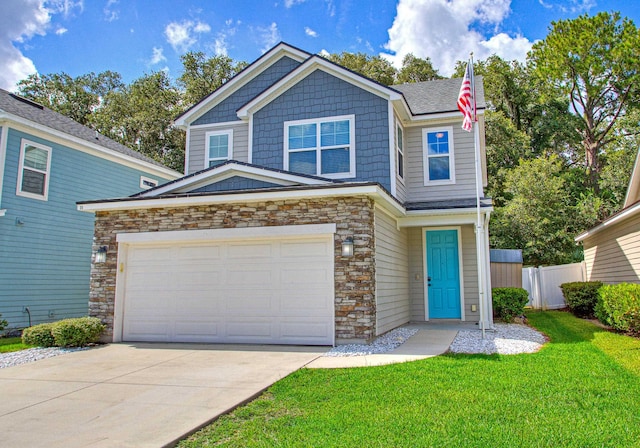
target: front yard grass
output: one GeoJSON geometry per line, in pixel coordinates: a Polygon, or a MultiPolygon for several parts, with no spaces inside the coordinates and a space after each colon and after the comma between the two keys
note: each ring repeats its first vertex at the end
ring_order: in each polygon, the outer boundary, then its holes
{"type": "Polygon", "coordinates": [[[549,336],[551,340],[539,353],[507,356],[493,355],[445,355],[421,361],[379,367],[332,370],[303,369],[278,382],[259,398],[227,415],[180,443],[179,447],[231,446],[282,447],[306,446],[429,447],[640,447],[640,340],[609,332],[564,312],[540,312],[527,315],[531,324],[549,336]]]}
{"type": "Polygon", "coordinates": [[[31,348],[31,346],[23,344],[20,337],[14,337],[10,338],[0,338],[0,353],[4,353],[18,351],[26,349],[31,348]]]}

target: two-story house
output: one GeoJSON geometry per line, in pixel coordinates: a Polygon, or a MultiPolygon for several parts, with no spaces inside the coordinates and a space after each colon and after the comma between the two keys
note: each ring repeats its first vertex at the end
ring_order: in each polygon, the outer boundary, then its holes
{"type": "Polygon", "coordinates": [[[89,285],[94,229],[93,217],[77,210],[75,202],[106,195],[128,195],[179,177],[181,173],[172,170],[118,143],[71,119],[29,100],[0,89],[0,313],[13,329],[70,317],[78,317],[88,314],[89,285]]]}
{"type": "Polygon", "coordinates": [[[482,197],[485,182],[482,85],[478,85],[479,124],[475,133],[461,130],[462,116],[455,105],[462,80],[454,79],[386,87],[320,57],[281,43],[175,120],[187,133],[186,176],[131,197],[78,203],[79,210],[96,213],[96,245],[108,248],[106,263],[93,264],[90,311],[109,325],[109,338],[115,341],[183,341],[328,345],[366,341],[410,321],[446,319],[492,325],[488,261],[488,223],[492,202],[482,197]]]}

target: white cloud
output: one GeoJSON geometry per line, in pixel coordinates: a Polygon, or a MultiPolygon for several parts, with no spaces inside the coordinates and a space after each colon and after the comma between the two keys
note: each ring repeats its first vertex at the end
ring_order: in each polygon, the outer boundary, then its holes
{"type": "Polygon", "coordinates": [[[187,51],[193,45],[197,42],[196,34],[208,33],[211,29],[209,25],[199,21],[194,23],[193,21],[187,20],[180,22],[172,22],[167,25],[165,29],[165,36],[168,42],[176,52],[183,53],[187,51]]]}
{"type": "Polygon", "coordinates": [[[495,54],[509,60],[515,59],[523,62],[533,43],[521,35],[511,37],[503,32],[488,38],[471,28],[472,24],[488,25],[498,29],[501,23],[510,13],[511,0],[399,0],[396,17],[392,26],[388,31],[390,39],[384,47],[394,54],[381,54],[399,67],[405,54],[412,53],[418,57],[430,57],[434,66],[442,75],[449,76],[453,71],[456,61],[468,59],[470,51],[474,53],[475,59],[479,60],[495,54]]]}
{"type": "Polygon", "coordinates": [[[228,56],[228,39],[236,34],[237,28],[241,23],[240,21],[235,22],[231,19],[225,20],[225,25],[217,34],[212,45],[214,54],[219,55],[228,56]]]}
{"type": "Polygon", "coordinates": [[[32,60],[24,56],[14,43],[24,43],[35,35],[45,35],[51,19],[51,12],[42,0],[3,0],[2,7],[2,14],[0,14],[0,61],[2,61],[2,70],[0,70],[0,88],[13,90],[17,82],[36,72],[35,66],[32,60]]]}
{"type": "Polygon", "coordinates": [[[155,65],[159,63],[167,60],[163,53],[163,48],[161,47],[153,47],[152,52],[152,56],[150,60],[150,65],[155,65]]]}
{"type": "Polygon", "coordinates": [[[306,0],[285,0],[284,3],[284,4],[286,8],[290,8],[295,5],[298,4],[304,3],[306,0]]]}
{"type": "Polygon", "coordinates": [[[117,20],[119,17],[120,11],[114,7],[119,3],[119,0],[108,0],[103,10],[104,15],[106,21],[111,22],[117,20]]]}
{"type": "Polygon", "coordinates": [[[56,29],[55,32],[56,35],[61,35],[65,34],[68,30],[69,29],[62,27],[60,27],[56,29]]]}
{"type": "Polygon", "coordinates": [[[44,5],[51,13],[62,13],[65,18],[69,17],[73,12],[74,9],[79,9],[79,12],[82,13],[84,9],[84,0],[43,0],[39,2],[44,5]]]}
{"type": "Polygon", "coordinates": [[[256,29],[259,34],[259,38],[263,46],[261,49],[262,53],[266,52],[277,44],[281,40],[281,36],[276,23],[274,21],[270,26],[266,27],[257,27],[256,29]]]}
{"type": "Polygon", "coordinates": [[[318,33],[309,27],[305,27],[304,29],[307,36],[314,37],[314,38],[318,37],[318,33]]]}
{"type": "Polygon", "coordinates": [[[580,14],[588,12],[593,8],[597,6],[596,0],[571,0],[567,2],[566,0],[560,2],[554,1],[546,2],[543,0],[539,0],[539,4],[544,7],[548,9],[553,9],[558,10],[564,13],[580,14]]]}

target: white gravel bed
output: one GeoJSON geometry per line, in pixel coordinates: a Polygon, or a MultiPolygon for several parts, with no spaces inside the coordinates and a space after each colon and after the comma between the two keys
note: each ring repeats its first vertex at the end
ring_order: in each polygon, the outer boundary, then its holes
{"type": "Polygon", "coordinates": [[[50,348],[33,348],[19,351],[0,354],[0,368],[5,368],[53,357],[67,353],[87,349],[87,347],[81,348],[61,348],[54,347],[50,348]]]}
{"type": "Polygon", "coordinates": [[[323,355],[330,357],[363,356],[368,355],[385,353],[393,350],[405,342],[405,341],[418,332],[418,329],[397,328],[383,335],[376,339],[370,344],[353,344],[339,345],[323,355]]]}
{"type": "Polygon", "coordinates": [[[482,331],[478,330],[460,330],[449,349],[452,353],[485,354],[510,354],[533,353],[538,351],[547,340],[545,336],[534,329],[524,325],[518,324],[501,324],[499,323],[495,325],[496,331],[485,331],[485,339],[482,338],[482,331]]]}

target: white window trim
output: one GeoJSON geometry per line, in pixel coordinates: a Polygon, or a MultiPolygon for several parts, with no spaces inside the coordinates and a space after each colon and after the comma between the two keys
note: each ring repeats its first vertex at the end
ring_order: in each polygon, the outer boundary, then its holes
{"type": "Polygon", "coordinates": [[[402,162],[400,162],[400,157],[396,156],[396,161],[397,165],[396,170],[396,175],[400,182],[404,185],[406,174],[406,160],[404,148],[405,148],[405,140],[404,138],[405,132],[398,120],[396,120],[395,125],[395,149],[398,154],[402,155],[402,162]],[[398,129],[400,129],[402,133],[402,137],[400,140],[398,137],[398,129]],[[400,163],[402,163],[402,176],[400,173],[400,163]],[[401,139],[402,141],[402,149],[398,143],[401,139]]]}
{"type": "MultiPolygon", "coordinates": [[[[51,164],[52,148],[35,142],[24,139],[22,139],[21,144],[18,175],[16,191],[16,195],[33,199],[48,201],[49,183],[51,175],[51,164]],[[47,152],[47,167],[45,173],[44,171],[45,177],[44,193],[43,195],[22,191],[22,187],[23,173],[25,168],[24,163],[25,152],[26,146],[32,146],[47,152]]],[[[32,168],[28,168],[27,169],[41,172],[43,171],[35,170],[32,168]]]]}
{"type": "MultiPolygon", "coordinates": [[[[316,151],[316,171],[313,175],[331,179],[337,179],[352,178],[356,177],[356,169],[355,165],[356,161],[355,150],[355,115],[345,115],[343,116],[335,116],[301,120],[289,121],[284,121],[284,170],[289,172],[289,156],[290,152],[316,151]],[[349,150],[349,159],[350,171],[343,173],[322,174],[321,159],[321,147],[319,146],[320,138],[320,123],[343,121],[348,119],[349,123],[350,141],[348,146],[349,150]],[[293,125],[303,125],[306,124],[317,124],[316,131],[316,142],[317,146],[314,148],[303,148],[290,151],[288,147],[289,139],[289,128],[293,125]]],[[[336,146],[342,149],[345,145],[336,146]]],[[[330,149],[330,146],[323,149],[330,149]]]]}
{"type": "Polygon", "coordinates": [[[205,164],[204,168],[206,169],[210,167],[210,161],[220,161],[231,160],[233,156],[233,132],[232,128],[227,130],[213,131],[206,132],[205,137],[205,164]],[[210,154],[209,147],[210,137],[217,135],[228,135],[228,153],[226,158],[210,158],[209,155],[210,154]]]}
{"type": "Polygon", "coordinates": [[[443,185],[455,184],[455,169],[454,146],[453,126],[442,126],[444,127],[422,128],[423,152],[423,167],[424,185],[426,186],[443,185]],[[435,180],[433,181],[429,180],[429,169],[428,160],[430,156],[428,154],[428,150],[427,133],[447,132],[449,137],[449,167],[450,179],[444,180],[435,180]]]}
{"type": "Polygon", "coordinates": [[[140,188],[145,189],[149,189],[158,186],[159,182],[157,179],[150,178],[145,176],[141,176],[140,179],[140,188]],[[154,185],[148,185],[145,183],[151,183],[154,185]]]}

